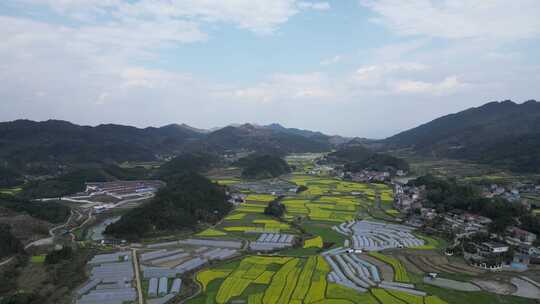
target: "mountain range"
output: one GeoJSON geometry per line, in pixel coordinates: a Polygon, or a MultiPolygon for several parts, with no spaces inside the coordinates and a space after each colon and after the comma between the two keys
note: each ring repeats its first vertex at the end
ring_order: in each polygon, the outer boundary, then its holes
{"type": "Polygon", "coordinates": [[[116,164],[128,161],[153,161],[188,152],[225,153],[233,151],[251,151],[282,156],[289,153],[320,152],[343,149],[351,145],[361,145],[384,150],[410,149],[420,155],[465,159],[501,167],[520,172],[540,172],[540,102],[532,100],[519,104],[508,100],[500,102],[491,102],[484,105],[441,117],[427,123],[380,141],[327,135],[320,132],[290,128],[277,124],[262,126],[254,124],[230,125],[222,128],[210,130],[197,129],[187,125],[172,124],[161,127],[140,128],[111,124],[93,126],[82,126],[59,120],[40,121],[20,120],[0,123],[0,171],[9,178],[1,179],[3,185],[20,183],[21,175],[56,175],[66,167],[93,164],[116,164]]]}
{"type": "Polygon", "coordinates": [[[410,148],[419,154],[437,157],[444,157],[464,159],[505,168],[519,172],[540,172],[540,102],[532,100],[519,104],[508,100],[500,102],[491,102],[479,107],[471,108],[457,113],[444,116],[427,123],[388,138],[382,141],[388,149],[410,148]]]}
{"type": "Polygon", "coordinates": [[[52,120],[38,122],[27,120],[19,120],[0,123],[0,169],[18,171],[28,174],[46,174],[62,166],[77,164],[88,164],[119,163],[127,161],[152,161],[186,152],[200,152],[221,153],[229,151],[247,150],[281,155],[289,153],[316,152],[329,151],[337,144],[348,140],[338,136],[328,136],[321,133],[295,129],[289,129],[277,124],[262,126],[247,124],[236,126],[228,126],[214,131],[197,129],[186,125],[173,124],[157,128],[153,127],[143,128],[111,124],[99,125],[95,127],[77,125],[66,121],[52,120]]]}

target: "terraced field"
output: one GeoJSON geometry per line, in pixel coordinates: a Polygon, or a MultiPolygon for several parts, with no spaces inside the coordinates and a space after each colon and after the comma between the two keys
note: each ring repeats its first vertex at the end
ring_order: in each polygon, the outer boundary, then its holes
{"type": "Polygon", "coordinates": [[[374,206],[376,189],[374,185],[350,182],[329,178],[300,175],[295,175],[289,180],[299,186],[305,186],[309,189],[293,197],[286,197],[283,202],[287,208],[287,218],[291,219],[300,217],[314,221],[338,223],[355,219],[360,211],[365,210],[374,206]]]}
{"type": "Polygon", "coordinates": [[[319,256],[312,256],[308,258],[299,258],[268,256],[247,256],[240,261],[232,262],[216,268],[200,271],[195,278],[202,288],[202,293],[187,303],[229,303],[236,302],[269,304],[280,303],[294,303],[298,304],[307,303],[334,303],[343,304],[356,303],[389,304],[394,303],[421,304],[425,303],[442,304],[447,303],[433,296],[426,296],[416,295],[392,289],[374,288],[368,292],[360,293],[351,289],[327,280],[327,276],[331,269],[325,260],[319,256]]]}
{"type": "Polygon", "coordinates": [[[197,235],[203,237],[218,237],[255,239],[259,233],[296,233],[294,229],[287,223],[279,221],[264,214],[264,210],[268,203],[277,197],[265,194],[248,194],[246,197],[246,202],[241,204],[229,215],[223,219],[223,221],[213,228],[205,230],[197,235]]]}
{"type": "MultiPolygon", "coordinates": [[[[235,188],[245,195],[246,202],[240,204],[219,224],[197,234],[202,238],[232,238],[244,241],[241,253],[246,255],[235,260],[212,266],[196,273],[195,279],[201,288],[200,293],[186,303],[237,303],[260,304],[288,303],[297,304],[344,304],[355,303],[378,304],[448,304],[446,291],[422,284],[421,276],[427,272],[458,274],[476,274],[438,254],[433,250],[444,247],[445,243],[435,238],[417,235],[413,228],[396,224],[401,213],[393,208],[393,189],[390,185],[361,183],[339,180],[328,176],[313,163],[313,159],[299,156],[287,160],[297,168],[294,173],[281,179],[273,179],[277,184],[285,182],[285,191],[275,192],[260,189],[270,189],[271,181],[260,187],[256,182],[251,181],[250,188],[235,188]],[[279,193],[281,202],[286,206],[286,213],[282,220],[263,215],[267,204],[278,197],[270,194],[279,193]],[[299,194],[287,189],[291,183],[308,188],[299,194]],[[272,246],[275,241],[289,238],[289,242],[272,246]]],[[[232,185],[244,182],[234,178],[218,180],[221,184],[232,185]]]]}
{"type": "Polygon", "coordinates": [[[406,269],[400,261],[396,259],[382,254],[377,252],[370,252],[369,255],[379,260],[392,266],[392,267],[394,271],[394,277],[395,281],[402,282],[410,282],[410,280],[406,269]]]}

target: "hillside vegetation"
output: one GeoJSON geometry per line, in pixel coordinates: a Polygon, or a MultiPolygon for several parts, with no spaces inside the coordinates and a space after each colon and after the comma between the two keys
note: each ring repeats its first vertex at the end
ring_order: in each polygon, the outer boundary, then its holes
{"type": "Polygon", "coordinates": [[[101,163],[129,161],[155,160],[157,154],[166,154],[179,151],[191,140],[200,138],[200,134],[184,127],[173,125],[157,128],[149,128],[141,129],[133,127],[117,125],[100,125],[96,127],[82,126],[63,121],[51,120],[43,122],[37,122],[25,120],[0,123],[0,160],[8,160],[12,167],[28,172],[43,170],[50,170],[60,164],[87,163],[101,163]]]}
{"type": "Polygon", "coordinates": [[[513,170],[519,172],[540,172],[540,118],[540,102],[532,100],[519,105],[511,101],[492,102],[476,108],[472,108],[455,114],[447,115],[420,126],[388,138],[384,142],[391,148],[411,148],[418,153],[425,155],[466,159],[513,170]]]}
{"type": "Polygon", "coordinates": [[[335,152],[329,154],[327,157],[331,161],[344,164],[347,171],[356,172],[364,170],[364,169],[381,171],[386,170],[392,171],[401,170],[408,171],[409,166],[405,160],[386,154],[374,152],[360,145],[350,145],[352,146],[347,146],[335,152]]]}
{"type": "Polygon", "coordinates": [[[11,226],[4,224],[0,224],[0,259],[11,256],[15,254],[23,252],[23,246],[19,240],[11,233],[11,226]]]}
{"type": "Polygon", "coordinates": [[[281,155],[289,153],[318,152],[330,151],[334,144],[341,143],[348,139],[337,136],[328,136],[318,132],[285,128],[279,125],[259,126],[248,124],[237,126],[229,126],[213,131],[200,130],[184,125],[169,125],[158,128],[151,127],[143,129],[129,126],[108,124],[94,127],[77,125],[66,121],[52,120],[41,122],[25,120],[0,123],[0,187],[10,187],[21,184],[24,180],[23,176],[56,176],[74,171],[80,168],[106,167],[127,162],[142,162],[163,160],[171,156],[188,152],[218,154],[234,151],[251,151],[281,155]]]}
{"type": "Polygon", "coordinates": [[[195,228],[199,221],[212,223],[216,222],[229,212],[233,206],[227,200],[224,189],[196,173],[186,173],[168,178],[166,187],[160,190],[152,201],[123,215],[119,221],[107,227],[106,233],[115,237],[133,240],[155,233],[178,230],[195,228]]]}
{"type": "Polygon", "coordinates": [[[251,155],[240,159],[234,164],[242,169],[242,178],[252,179],[271,178],[279,176],[291,172],[291,168],[289,166],[284,160],[277,156],[267,155],[251,155]]]}
{"type": "Polygon", "coordinates": [[[25,213],[33,217],[52,223],[61,223],[66,220],[70,213],[70,208],[55,202],[36,202],[30,201],[5,194],[0,194],[0,206],[20,213],[25,213]]]}

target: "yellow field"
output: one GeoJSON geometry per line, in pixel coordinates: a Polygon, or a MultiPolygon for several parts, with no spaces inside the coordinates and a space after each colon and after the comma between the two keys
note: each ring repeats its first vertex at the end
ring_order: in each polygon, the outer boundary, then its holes
{"type": "Polygon", "coordinates": [[[370,290],[373,295],[377,298],[380,303],[387,304],[404,304],[402,303],[411,304],[448,304],[448,303],[435,296],[424,296],[413,295],[405,292],[394,290],[388,290],[379,288],[375,288],[370,290]]]}
{"type": "Polygon", "coordinates": [[[209,228],[195,235],[199,236],[208,237],[223,236],[227,235],[226,233],[215,229],[209,228]]]}
{"type": "Polygon", "coordinates": [[[231,271],[222,271],[206,270],[198,273],[196,277],[197,281],[202,285],[203,292],[207,287],[210,282],[216,279],[224,278],[228,276],[229,275],[231,271]]]}
{"type": "Polygon", "coordinates": [[[276,197],[272,195],[260,194],[250,194],[252,195],[248,195],[245,200],[248,201],[267,202],[268,202],[272,201],[276,199],[276,197]]]}
{"type": "Polygon", "coordinates": [[[223,179],[219,180],[214,180],[220,185],[227,186],[235,184],[242,182],[241,181],[237,179],[223,179]]]}
{"type": "Polygon", "coordinates": [[[246,215],[246,213],[236,213],[231,215],[230,215],[226,217],[225,216],[225,220],[239,220],[243,219],[246,215]]]}
{"type": "Polygon", "coordinates": [[[303,248],[322,248],[323,246],[323,240],[321,236],[317,236],[311,239],[305,240],[303,248]]]}
{"type": "Polygon", "coordinates": [[[269,233],[279,233],[281,229],[277,228],[271,228],[273,229],[263,227],[245,226],[227,226],[229,227],[224,227],[223,229],[228,232],[248,232],[269,233]]]}
{"type": "Polygon", "coordinates": [[[335,222],[342,222],[351,220],[356,217],[356,212],[361,203],[357,198],[350,196],[341,197],[333,196],[323,196],[316,200],[312,201],[304,199],[298,199],[286,198],[282,203],[286,206],[288,216],[299,216],[308,217],[312,220],[328,221],[335,222]]]}
{"type": "Polygon", "coordinates": [[[351,304],[355,303],[376,304],[448,304],[442,300],[433,296],[422,297],[398,291],[375,288],[365,293],[359,293],[341,285],[326,282],[326,276],[331,269],[321,256],[312,256],[308,258],[276,257],[270,256],[247,256],[233,270],[206,270],[197,274],[197,280],[203,287],[203,292],[210,292],[201,294],[199,298],[206,299],[206,303],[228,303],[236,301],[247,303],[269,304],[280,303],[307,304],[312,303],[351,304]],[[213,285],[211,294],[208,287],[211,282],[220,279],[224,281],[219,285],[213,285]]]}

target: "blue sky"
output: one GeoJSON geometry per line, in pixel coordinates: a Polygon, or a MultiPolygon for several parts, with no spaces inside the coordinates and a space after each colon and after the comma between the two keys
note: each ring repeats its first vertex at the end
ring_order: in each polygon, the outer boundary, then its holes
{"type": "Polygon", "coordinates": [[[6,0],[0,3],[0,78],[0,120],[26,118],[38,120],[63,119],[82,124],[117,123],[143,126],[185,123],[202,128],[247,122],[262,124],[277,122],[290,127],[306,128],[335,134],[381,138],[428,121],[439,116],[495,100],[513,99],[518,102],[539,98],[540,64],[540,2],[533,0],[488,0],[480,2],[461,0],[343,0],[337,1],[249,0],[6,0]]]}

